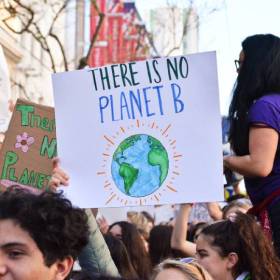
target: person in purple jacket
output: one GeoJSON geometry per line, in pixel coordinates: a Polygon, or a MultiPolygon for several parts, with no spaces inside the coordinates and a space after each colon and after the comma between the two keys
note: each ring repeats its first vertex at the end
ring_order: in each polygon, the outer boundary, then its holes
{"type": "Polygon", "coordinates": [[[280,257],[280,147],[279,143],[280,121],[280,39],[274,35],[268,34],[263,35],[256,35],[246,38],[242,43],[242,49],[240,53],[239,60],[235,61],[237,67],[238,77],[233,91],[233,95],[229,110],[230,127],[229,138],[230,143],[235,155],[224,157],[224,166],[243,175],[245,180],[245,185],[249,196],[253,204],[253,208],[249,210],[250,213],[256,215],[259,219],[266,233],[273,238],[275,249],[280,257]]]}

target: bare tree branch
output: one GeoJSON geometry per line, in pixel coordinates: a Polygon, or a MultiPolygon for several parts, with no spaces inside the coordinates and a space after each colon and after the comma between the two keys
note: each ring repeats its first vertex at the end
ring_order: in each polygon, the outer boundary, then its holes
{"type": "Polygon", "coordinates": [[[47,53],[49,57],[51,62],[51,66],[54,73],[56,72],[56,67],[53,54],[45,36],[42,33],[38,25],[34,21],[33,26],[34,26],[36,31],[37,31],[37,34],[30,30],[30,32],[37,41],[41,46],[47,53]]]}
{"type": "Polygon", "coordinates": [[[30,99],[27,93],[25,88],[21,83],[16,81],[12,78],[11,79],[11,86],[13,87],[17,87],[20,91],[21,92],[22,92],[24,96],[27,100],[31,100],[30,99]]]}
{"type": "Polygon", "coordinates": [[[64,3],[57,12],[54,17],[52,22],[48,33],[50,37],[52,37],[57,43],[60,49],[62,55],[64,67],[65,71],[68,71],[68,65],[65,50],[63,45],[61,41],[57,35],[55,34],[54,34],[53,30],[55,23],[61,14],[65,9],[69,2],[69,0],[66,0],[64,3]]]}
{"type": "Polygon", "coordinates": [[[35,22],[35,13],[31,6],[23,4],[22,0],[11,0],[11,2],[5,2],[3,7],[7,11],[9,15],[3,21],[6,27],[11,31],[16,34],[30,33],[34,39],[38,42],[43,50],[47,53],[50,60],[52,71],[56,73],[56,68],[54,56],[51,48],[48,42],[47,38],[50,37],[56,42],[61,53],[62,58],[65,71],[68,71],[68,64],[66,56],[65,49],[58,35],[54,33],[53,29],[59,17],[65,9],[69,2],[69,0],[62,1],[63,4],[61,6],[61,1],[57,1],[56,3],[50,3],[46,0],[44,0],[44,4],[49,4],[52,9],[53,11],[56,10],[55,14],[52,20],[48,31],[46,35],[44,35],[39,26],[40,19],[35,22]],[[21,24],[21,29],[17,30],[10,24],[10,20],[15,18],[16,16],[21,24]],[[59,8],[55,9],[56,5],[59,8]]]}
{"type": "MultiPolygon", "coordinates": [[[[168,31],[173,37],[174,44],[170,46],[170,42],[166,42],[166,46],[162,45],[164,42],[161,42],[162,52],[160,55],[167,56],[171,55],[175,50],[180,50],[185,39],[187,34],[190,30],[191,25],[198,27],[202,20],[206,18],[210,15],[222,9],[224,4],[224,0],[209,1],[205,0],[201,3],[195,6],[198,2],[193,0],[188,0],[182,5],[182,1],[178,0],[166,0],[166,6],[170,11],[170,16],[173,23],[170,27],[167,22],[159,22],[163,29],[164,27],[168,28],[168,31]],[[182,26],[183,24],[183,29],[179,37],[178,41],[177,43],[175,37],[178,39],[176,36],[176,31],[178,27],[178,19],[175,14],[176,7],[180,7],[189,10],[193,8],[197,11],[198,16],[197,20],[188,25],[188,18],[186,17],[183,21],[182,26]]],[[[156,36],[155,32],[152,36],[156,36]]],[[[151,40],[153,41],[153,37],[151,40]]]]}
{"type": "Polygon", "coordinates": [[[64,4],[61,6],[55,15],[52,21],[51,25],[49,29],[49,33],[48,31],[49,34],[53,32],[54,25],[61,14],[65,9],[69,2],[69,0],[65,0],[64,4]]]}
{"type": "Polygon", "coordinates": [[[64,66],[64,70],[67,71],[69,70],[68,65],[67,59],[64,47],[62,43],[56,34],[52,33],[50,33],[49,36],[53,38],[57,43],[60,49],[62,56],[64,66]]]}
{"type": "Polygon", "coordinates": [[[13,0],[13,1],[27,12],[28,13],[20,13],[14,6],[9,3],[8,2],[8,6],[6,6],[6,2],[4,2],[4,8],[9,14],[9,16],[8,17],[3,19],[3,22],[8,29],[16,34],[22,34],[29,29],[34,19],[34,13],[32,9],[27,6],[22,4],[19,0],[13,0]],[[8,23],[9,20],[14,18],[15,16],[19,16],[20,20],[23,25],[23,28],[22,29],[18,31],[11,27],[8,23]],[[28,18],[27,14],[28,15],[31,17],[27,20],[27,23],[23,24],[22,20],[21,16],[28,18]]]}

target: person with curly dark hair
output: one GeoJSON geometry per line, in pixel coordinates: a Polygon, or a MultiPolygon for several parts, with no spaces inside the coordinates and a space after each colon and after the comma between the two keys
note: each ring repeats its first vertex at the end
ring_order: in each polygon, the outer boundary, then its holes
{"type": "Polygon", "coordinates": [[[88,233],[87,216],[82,209],[73,207],[70,201],[65,198],[59,193],[44,193],[37,195],[14,188],[0,194],[0,279],[23,280],[30,280],[34,279],[47,280],[59,280],[70,279],[71,270],[74,262],[88,241],[88,233]]]}
{"type": "MultiPolygon", "coordinates": [[[[89,241],[82,251],[78,256],[78,260],[82,270],[86,271],[92,277],[96,277],[96,275],[105,275],[113,277],[118,277],[119,273],[116,266],[113,261],[108,248],[101,232],[100,231],[95,217],[97,213],[97,209],[84,209],[87,216],[89,229],[89,241]]],[[[53,158],[53,170],[52,177],[49,183],[49,189],[55,193],[60,186],[68,186],[70,179],[69,175],[61,168],[59,158],[53,158]]]]}
{"type": "Polygon", "coordinates": [[[197,239],[196,246],[196,253],[198,261],[210,274],[216,280],[264,280],[262,279],[276,280],[280,280],[280,262],[271,243],[267,238],[258,223],[250,216],[240,212],[233,216],[229,219],[216,222],[203,228],[197,239]]]}
{"type": "Polygon", "coordinates": [[[246,38],[242,43],[242,50],[236,63],[238,75],[231,102],[229,112],[230,127],[229,138],[230,143],[235,155],[224,157],[224,166],[243,175],[245,180],[245,185],[248,193],[253,204],[253,208],[250,212],[258,217],[264,229],[268,236],[272,235],[275,247],[280,257],[280,147],[279,143],[280,121],[280,38],[271,34],[260,34],[246,38]]]}

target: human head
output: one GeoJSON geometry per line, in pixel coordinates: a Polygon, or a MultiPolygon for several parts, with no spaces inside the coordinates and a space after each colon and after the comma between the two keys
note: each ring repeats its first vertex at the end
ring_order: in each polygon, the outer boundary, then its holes
{"type": "Polygon", "coordinates": [[[199,222],[192,226],[192,228],[190,230],[190,241],[194,242],[195,243],[198,237],[198,236],[201,232],[203,228],[207,226],[207,223],[205,222],[199,222]]]}
{"type": "Polygon", "coordinates": [[[131,262],[127,251],[125,246],[121,240],[115,237],[110,234],[106,234],[105,236],[104,234],[104,238],[108,247],[113,260],[121,276],[127,279],[136,279],[139,277],[138,276],[131,262]]]}
{"type": "Polygon", "coordinates": [[[208,273],[205,269],[204,269],[196,262],[194,260],[189,263],[185,263],[180,261],[168,259],[161,263],[155,268],[151,279],[154,280],[174,280],[172,279],[181,280],[212,280],[211,276],[208,273]]]}
{"type": "Polygon", "coordinates": [[[87,215],[81,210],[72,206],[71,202],[58,193],[43,193],[39,195],[35,195],[25,191],[17,189],[10,189],[0,194],[0,243],[1,257],[0,278],[5,277],[9,277],[13,280],[26,280],[33,279],[48,280],[59,280],[68,279],[74,261],[82,249],[87,244],[88,236],[87,215]]]}
{"type": "Polygon", "coordinates": [[[147,219],[150,224],[151,229],[155,224],[155,219],[149,212],[145,211],[141,211],[141,215],[142,213],[147,219]]]}
{"type": "Polygon", "coordinates": [[[246,121],[248,110],[255,100],[267,94],[280,92],[280,77],[279,73],[280,63],[280,40],[278,37],[271,34],[258,34],[246,38],[242,43],[242,65],[239,71],[230,106],[229,113],[230,127],[229,138],[232,148],[238,156],[248,154],[248,125],[246,121]]]}
{"type": "Polygon", "coordinates": [[[172,248],[171,247],[171,239],[173,227],[166,225],[157,225],[151,230],[149,240],[149,251],[152,264],[154,266],[156,265],[165,259],[174,257],[172,248]]]}
{"type": "Polygon", "coordinates": [[[242,199],[234,200],[229,203],[222,209],[223,215],[223,219],[227,219],[228,218],[233,214],[237,213],[238,212],[246,213],[252,206],[250,200],[243,198],[245,199],[242,199]]]}
{"type": "Polygon", "coordinates": [[[147,252],[145,248],[144,242],[142,238],[135,225],[131,223],[125,221],[122,221],[111,224],[109,228],[109,232],[115,236],[121,239],[126,247],[128,253],[133,266],[140,278],[148,278],[149,273],[151,269],[150,260],[147,252]]]}
{"type": "Polygon", "coordinates": [[[233,219],[216,222],[204,228],[198,237],[197,242],[197,257],[199,262],[211,275],[215,280],[221,280],[230,276],[235,279],[239,274],[246,271],[250,273],[252,279],[258,280],[265,279],[279,279],[280,271],[279,261],[270,242],[264,234],[261,228],[252,217],[242,213],[237,213],[234,220],[233,219]]]}
{"type": "Polygon", "coordinates": [[[141,213],[133,211],[129,211],[128,213],[127,211],[127,217],[128,221],[136,225],[137,228],[139,232],[143,237],[146,240],[148,240],[151,228],[152,228],[151,224],[147,218],[146,217],[146,216],[141,213]]]}

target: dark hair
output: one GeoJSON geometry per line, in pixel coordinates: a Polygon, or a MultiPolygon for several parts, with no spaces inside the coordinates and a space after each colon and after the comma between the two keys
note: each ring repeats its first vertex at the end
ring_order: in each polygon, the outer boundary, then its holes
{"type": "Polygon", "coordinates": [[[249,127],[247,121],[247,115],[250,108],[254,101],[265,95],[273,93],[280,93],[280,76],[279,72],[280,66],[280,38],[270,34],[261,35],[262,34],[248,37],[242,42],[242,47],[245,57],[239,72],[233,93],[233,95],[229,110],[230,129],[229,134],[229,141],[234,152],[238,155],[244,155],[249,153],[248,140],[249,142],[249,127]]]}
{"type": "Polygon", "coordinates": [[[110,234],[108,234],[104,236],[104,237],[110,252],[113,260],[121,276],[127,279],[136,279],[139,277],[138,276],[131,262],[127,251],[125,246],[121,240],[115,237],[110,234]]]}
{"type": "Polygon", "coordinates": [[[122,231],[122,237],[121,239],[126,247],[128,253],[132,264],[137,273],[139,277],[147,280],[151,272],[151,265],[149,256],[145,249],[144,242],[142,239],[140,234],[137,229],[135,225],[125,221],[121,221],[113,224],[109,227],[109,230],[116,225],[120,226],[122,231]]]}
{"type": "Polygon", "coordinates": [[[196,241],[197,237],[203,228],[207,226],[209,224],[205,222],[199,222],[197,223],[190,228],[189,235],[189,241],[194,242],[196,241]],[[198,234],[196,233],[199,232],[198,234]]]}
{"type": "Polygon", "coordinates": [[[42,253],[46,265],[50,266],[58,260],[62,260],[70,256],[76,259],[83,247],[87,244],[89,232],[87,222],[87,217],[83,210],[78,208],[74,208],[69,200],[63,197],[61,193],[44,193],[37,195],[19,189],[13,188],[0,193],[0,220],[10,219],[16,222],[21,228],[27,232],[35,242],[42,253]]]}
{"type": "Polygon", "coordinates": [[[149,240],[149,251],[152,264],[154,266],[158,264],[162,261],[168,258],[172,258],[175,257],[173,253],[173,251],[171,247],[171,239],[173,227],[166,225],[157,225],[151,230],[149,240]]]}
{"type": "Polygon", "coordinates": [[[241,213],[237,213],[234,221],[228,220],[224,220],[211,224],[203,229],[200,235],[204,235],[212,246],[216,247],[218,252],[221,257],[227,257],[231,252],[235,252],[238,256],[238,261],[232,272],[234,277],[236,277],[244,271],[248,271],[250,274],[252,279],[257,280],[269,279],[272,280],[278,280],[280,273],[280,263],[278,258],[271,243],[264,234],[261,228],[251,216],[241,213]]]}

